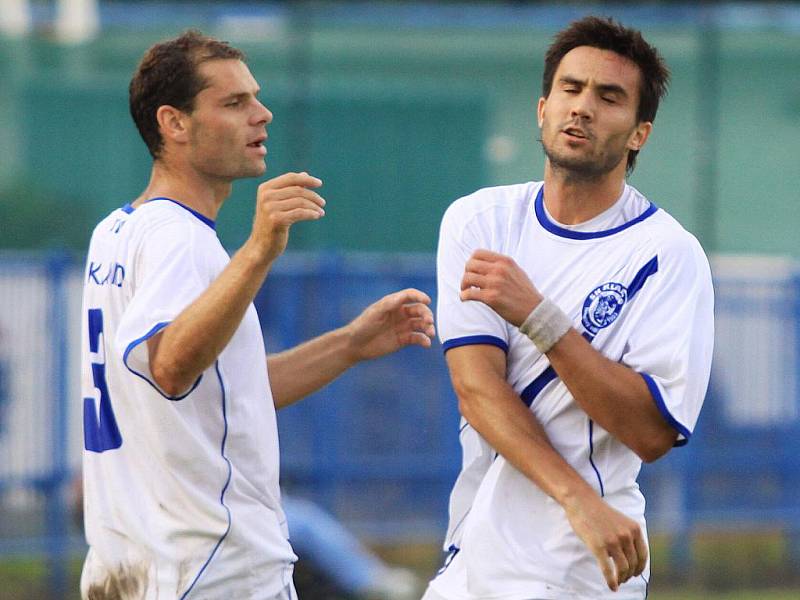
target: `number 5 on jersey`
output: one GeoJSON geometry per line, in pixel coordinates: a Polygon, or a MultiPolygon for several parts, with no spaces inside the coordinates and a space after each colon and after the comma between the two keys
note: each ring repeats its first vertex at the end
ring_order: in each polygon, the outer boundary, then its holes
{"type": "Polygon", "coordinates": [[[84,440],[86,450],[100,453],[109,450],[119,448],[122,443],[122,438],[115,418],[106,381],[105,347],[101,351],[100,336],[103,332],[103,317],[101,309],[89,309],[88,313],[89,347],[91,353],[99,355],[99,362],[92,360],[91,365],[93,384],[99,395],[99,411],[97,406],[95,397],[83,397],[83,406],[84,440]]]}

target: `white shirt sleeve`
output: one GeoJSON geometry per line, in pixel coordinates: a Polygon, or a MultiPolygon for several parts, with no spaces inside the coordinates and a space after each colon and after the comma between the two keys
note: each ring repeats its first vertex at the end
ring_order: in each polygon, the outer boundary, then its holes
{"type": "Polygon", "coordinates": [[[507,326],[504,320],[488,306],[476,301],[460,301],[460,287],[466,263],[474,251],[481,248],[500,251],[496,248],[492,248],[490,237],[476,230],[477,222],[474,218],[465,223],[462,201],[457,201],[446,212],[442,220],[437,255],[437,329],[445,351],[458,346],[473,344],[488,344],[497,346],[507,353],[509,339],[507,326]]]}
{"type": "Polygon", "coordinates": [[[713,306],[713,290],[710,270],[707,259],[696,240],[692,239],[690,243],[670,244],[658,253],[658,272],[631,303],[634,322],[621,362],[642,375],[660,412],[667,422],[679,432],[677,445],[685,445],[693,430],[703,403],[709,380],[714,339],[713,306]]]}
{"type": "Polygon", "coordinates": [[[203,265],[207,264],[204,249],[197,238],[196,229],[189,223],[182,221],[170,221],[147,232],[133,258],[133,295],[122,316],[114,342],[114,348],[130,372],[146,380],[160,393],[169,399],[180,399],[191,393],[200,379],[185,393],[178,397],[170,397],[157,386],[150,372],[148,350],[145,342],[169,324],[210,285],[212,278],[203,265]]]}

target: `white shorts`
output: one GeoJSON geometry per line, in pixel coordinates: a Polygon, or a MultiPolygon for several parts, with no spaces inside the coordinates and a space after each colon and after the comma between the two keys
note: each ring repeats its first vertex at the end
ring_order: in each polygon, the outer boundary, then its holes
{"type": "MultiPolygon", "coordinates": [[[[481,600],[470,594],[467,588],[467,576],[463,556],[459,551],[452,555],[448,555],[443,567],[439,571],[436,576],[429,584],[421,600],[481,600]]],[[[553,591],[542,595],[526,597],[525,600],[565,600],[574,596],[553,591]]]]}

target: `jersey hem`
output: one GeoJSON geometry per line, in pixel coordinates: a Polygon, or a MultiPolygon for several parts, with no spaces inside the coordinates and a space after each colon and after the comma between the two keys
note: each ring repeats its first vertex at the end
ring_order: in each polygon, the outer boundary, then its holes
{"type": "Polygon", "coordinates": [[[131,342],[126,348],[123,354],[123,362],[125,366],[130,372],[144,380],[152,387],[163,397],[171,401],[179,401],[190,395],[199,384],[202,378],[202,373],[197,379],[188,391],[181,395],[175,396],[170,396],[166,394],[159,388],[157,384],[144,374],[137,371],[127,363],[130,354],[137,346],[151,338],[172,322],[170,321],[158,323],[143,336],[131,342]]]}

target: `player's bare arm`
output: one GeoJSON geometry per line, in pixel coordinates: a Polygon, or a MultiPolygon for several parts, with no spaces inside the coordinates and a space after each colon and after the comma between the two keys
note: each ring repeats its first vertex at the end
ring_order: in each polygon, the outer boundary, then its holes
{"type": "MultiPolygon", "coordinates": [[[[635,452],[646,462],[651,462],[668,452],[675,442],[678,432],[668,424],[658,410],[644,379],[636,372],[620,363],[610,360],[594,348],[574,329],[570,328],[546,353],[550,363],[581,407],[592,419],[635,452]]],[[[484,302],[510,323],[519,327],[536,307],[543,301],[543,297],[519,266],[509,257],[486,250],[477,250],[466,264],[462,284],[461,299],[484,302]]]]}
{"type": "Polygon", "coordinates": [[[639,525],[607,504],[596,492],[551,445],[543,428],[506,380],[506,360],[504,352],[493,345],[467,345],[450,349],[446,356],[461,413],[497,452],[564,508],[573,529],[595,556],[610,589],[615,590],[625,581],[642,573],[647,563],[647,547],[639,525]]]}
{"type": "Polygon", "coordinates": [[[322,185],[320,180],[306,173],[288,173],[262,183],[258,188],[253,228],[249,237],[217,279],[169,325],[159,334],[148,340],[149,365],[153,378],[165,393],[176,396],[188,389],[215,360],[227,345],[264,280],[273,262],[285,250],[291,225],[299,221],[316,220],[324,215],[325,200],[312,189],[322,185]]]}
{"type": "Polygon", "coordinates": [[[417,345],[428,349],[435,332],[432,312],[428,306],[432,300],[426,293],[410,288],[386,296],[369,306],[349,324],[286,351],[268,356],[267,363],[273,396],[276,408],[282,408],[325,386],[342,373],[359,362],[388,354],[408,345],[417,345]],[[302,371],[303,377],[296,376],[302,371]]]}

